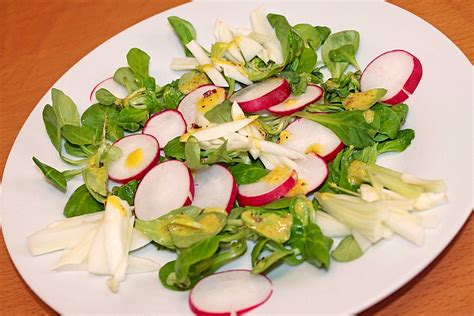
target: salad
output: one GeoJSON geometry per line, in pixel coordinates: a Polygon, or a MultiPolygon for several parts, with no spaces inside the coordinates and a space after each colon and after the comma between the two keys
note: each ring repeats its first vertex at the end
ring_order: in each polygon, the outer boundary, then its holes
{"type": "Polygon", "coordinates": [[[34,162],[49,181],[60,190],[66,191],[68,180],[81,176],[84,183],[71,194],[62,211],[65,217],[28,237],[28,247],[33,256],[63,249],[63,254],[54,269],[83,270],[109,277],[106,284],[115,293],[128,273],[158,271],[158,279],[165,288],[178,291],[190,290],[190,308],[197,314],[246,312],[268,300],[272,292],[271,282],[264,274],[281,265],[297,266],[305,262],[321,269],[329,269],[332,261],[347,262],[358,259],[373,245],[396,234],[419,246],[423,245],[425,229],[436,225],[436,218],[421,212],[447,201],[445,184],[439,180],[425,180],[377,165],[377,157],[387,152],[402,152],[411,144],[416,132],[403,128],[410,107],[403,103],[415,90],[422,76],[422,64],[413,54],[399,49],[380,54],[362,71],[356,59],[360,34],[354,30],[333,32],[329,27],[304,24],[291,25],[283,15],[265,14],[259,8],[250,14],[251,29],[231,26],[218,19],[215,25],[216,42],[206,49],[199,44],[196,31],[190,22],[174,16],[167,19],[182,43],[185,57],[172,58],[171,68],[182,72],[178,79],[159,87],[149,72],[150,56],[138,48],[131,48],[126,57],[128,66],[118,68],[113,77],[98,84],[91,93],[91,106],[81,115],[72,99],[60,90],[52,88],[52,104],[43,108],[43,119],[47,134],[61,159],[73,167],[60,171],[33,157],[34,162]],[[175,251],[176,259],[161,266],[152,260],[134,255],[133,251],[153,242],[158,251],[175,251]],[[249,251],[253,270],[217,271],[249,251]],[[227,290],[236,294],[231,297],[219,295],[227,290]]]}

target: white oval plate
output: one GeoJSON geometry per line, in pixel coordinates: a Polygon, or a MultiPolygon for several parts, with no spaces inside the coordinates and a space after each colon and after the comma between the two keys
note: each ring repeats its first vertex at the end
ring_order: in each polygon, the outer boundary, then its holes
{"type": "MultiPolygon", "coordinates": [[[[415,94],[409,99],[410,113],[406,126],[416,129],[416,138],[407,151],[401,154],[388,155],[378,160],[381,164],[426,178],[441,178],[447,182],[450,203],[429,212],[441,217],[441,224],[436,229],[428,230],[425,246],[418,247],[398,238],[380,242],[360,259],[348,264],[333,263],[328,273],[307,264],[292,268],[280,267],[269,275],[274,283],[274,294],[268,302],[256,310],[255,314],[278,313],[355,313],[372,305],[405,284],[431,262],[448,244],[460,229],[471,211],[471,101],[471,65],[458,48],[437,30],[419,18],[395,6],[385,3],[364,2],[358,3],[280,2],[266,4],[267,11],[284,14],[292,24],[307,22],[316,25],[327,25],[334,31],[353,29],[360,31],[361,43],[357,57],[360,65],[364,66],[376,56],[385,51],[397,48],[406,49],[418,57],[423,64],[424,76],[415,94]]],[[[190,313],[187,302],[187,294],[165,290],[154,273],[127,276],[118,294],[112,294],[105,285],[106,277],[95,276],[84,272],[54,272],[49,269],[58,258],[59,253],[35,257],[29,255],[26,245],[26,237],[49,223],[62,217],[62,209],[69,195],[80,181],[70,183],[67,196],[46,183],[30,159],[34,155],[46,163],[63,170],[68,167],[59,160],[45,132],[41,117],[42,107],[51,101],[49,90],[33,111],[20,132],[9,157],[4,174],[3,210],[3,231],[9,252],[19,272],[31,288],[51,307],[62,313],[190,313]]],[[[72,97],[82,112],[89,104],[88,95],[96,83],[112,75],[117,68],[126,64],[125,56],[130,47],[139,47],[151,55],[151,73],[161,85],[180,75],[168,69],[171,58],[184,55],[176,37],[165,19],[170,15],[177,15],[189,20],[196,26],[199,40],[207,47],[211,44],[215,18],[220,17],[232,25],[241,26],[249,25],[249,12],[257,6],[253,3],[202,2],[186,4],[150,18],[115,36],[90,53],[73,67],[54,85],[72,97]]],[[[163,264],[174,257],[170,252],[157,252],[150,246],[142,251],[143,256],[151,256],[163,264]]],[[[250,267],[249,258],[245,257],[224,268],[250,267]]]]}

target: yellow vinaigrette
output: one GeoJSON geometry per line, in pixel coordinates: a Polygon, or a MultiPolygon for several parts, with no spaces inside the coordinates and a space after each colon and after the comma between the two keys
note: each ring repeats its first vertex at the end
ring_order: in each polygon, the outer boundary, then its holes
{"type": "Polygon", "coordinates": [[[127,157],[125,162],[125,166],[130,169],[131,169],[135,168],[139,166],[143,160],[144,154],[143,150],[140,148],[138,148],[130,153],[127,157]]]}
{"type": "Polygon", "coordinates": [[[287,99],[283,104],[283,106],[288,106],[286,107],[294,106],[298,101],[295,99],[287,99]]]}
{"type": "Polygon", "coordinates": [[[277,143],[282,144],[286,143],[290,138],[291,137],[291,133],[287,130],[283,130],[280,134],[277,143]]]}
{"type": "Polygon", "coordinates": [[[306,194],[307,192],[308,183],[303,179],[298,179],[297,183],[295,185],[286,195],[288,197],[293,197],[299,195],[306,194]]]}
{"type": "Polygon", "coordinates": [[[107,198],[106,203],[106,205],[109,205],[118,210],[122,216],[126,216],[127,215],[127,211],[126,211],[121,203],[119,198],[113,195],[109,195],[107,198]]]}
{"type": "Polygon", "coordinates": [[[262,181],[272,184],[281,182],[283,180],[287,179],[292,171],[292,170],[286,167],[278,167],[274,169],[264,177],[263,176],[262,181]]]}
{"type": "Polygon", "coordinates": [[[312,152],[317,154],[320,155],[323,153],[323,147],[322,145],[318,143],[314,143],[306,148],[305,153],[310,153],[312,152]]]}
{"type": "Polygon", "coordinates": [[[217,105],[225,98],[225,90],[220,88],[216,88],[207,92],[201,97],[199,99],[197,103],[198,111],[205,113],[211,110],[217,105]]]}

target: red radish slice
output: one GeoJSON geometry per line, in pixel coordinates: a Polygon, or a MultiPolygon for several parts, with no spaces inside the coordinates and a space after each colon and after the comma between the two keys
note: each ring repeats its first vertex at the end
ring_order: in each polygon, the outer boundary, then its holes
{"type": "Polygon", "coordinates": [[[383,88],[387,89],[387,93],[381,100],[382,102],[393,105],[404,101],[415,91],[421,79],[423,72],[422,66],[418,58],[406,51],[402,50],[393,50],[384,53],[373,59],[365,69],[361,77],[361,90],[365,91],[376,88],[383,88]]]}
{"type": "Polygon", "coordinates": [[[159,144],[163,147],[171,140],[176,137],[180,136],[186,132],[186,123],[182,115],[179,111],[175,110],[165,110],[151,116],[144,126],[142,132],[144,134],[152,135],[158,140],[159,144]]]}
{"type": "Polygon", "coordinates": [[[140,183],[136,192],[134,203],[135,205],[135,213],[137,217],[142,220],[153,220],[173,210],[191,203],[194,193],[194,188],[193,179],[189,170],[182,162],[175,160],[170,160],[159,164],[149,171],[140,183]]]}
{"type": "Polygon", "coordinates": [[[334,132],[320,124],[304,118],[300,118],[287,126],[287,128],[280,133],[279,143],[286,147],[302,153],[314,152],[320,156],[326,161],[334,159],[338,152],[340,152],[344,147],[344,145],[334,132]]]}
{"type": "Polygon", "coordinates": [[[322,185],[326,179],[328,174],[328,168],[326,162],[322,158],[317,155],[313,153],[308,153],[304,159],[293,160],[296,164],[294,168],[298,176],[298,180],[295,186],[288,192],[287,196],[295,196],[301,194],[306,194],[316,189],[322,185]]]}
{"type": "Polygon", "coordinates": [[[290,115],[304,108],[304,107],[317,101],[323,96],[323,89],[316,85],[308,85],[306,91],[302,94],[298,96],[294,96],[292,93],[286,100],[279,104],[266,109],[271,113],[275,115],[282,116],[290,115]]]}
{"type": "Polygon", "coordinates": [[[194,184],[195,192],[193,202],[192,204],[201,208],[218,208],[225,209],[228,213],[232,209],[237,195],[237,186],[231,173],[222,165],[215,164],[207,168],[199,169],[194,174],[194,184]]]}
{"type": "Polygon", "coordinates": [[[225,89],[214,85],[204,85],[197,88],[184,97],[180,103],[177,109],[183,116],[188,128],[194,126],[192,125],[197,124],[197,116],[200,114],[204,114],[211,109],[217,105],[223,102],[226,98],[226,94],[225,89]]]}
{"type": "Polygon", "coordinates": [[[235,100],[245,112],[257,112],[276,105],[286,100],[290,96],[291,92],[289,83],[284,78],[272,78],[262,82],[250,85],[236,92],[230,99],[233,103],[235,100]]]}
{"type": "Polygon", "coordinates": [[[113,77],[109,77],[98,83],[92,90],[89,96],[90,101],[93,102],[97,102],[95,95],[97,90],[101,88],[105,88],[106,89],[114,95],[119,98],[124,98],[128,95],[126,89],[119,84],[113,80],[113,77]]]}
{"type": "Polygon", "coordinates": [[[156,138],[150,135],[140,134],[126,136],[114,142],[114,146],[120,148],[122,152],[120,159],[111,163],[108,169],[109,178],[114,181],[121,183],[126,183],[132,180],[141,180],[149,170],[157,164],[159,157],[160,146],[156,138]]]}
{"type": "Polygon", "coordinates": [[[293,170],[286,168],[275,168],[266,176],[255,183],[240,185],[238,188],[238,194],[237,198],[240,205],[243,206],[258,206],[266,204],[275,200],[285,195],[293,188],[297,181],[297,173],[293,170]]]}
{"type": "Polygon", "coordinates": [[[255,274],[248,270],[230,270],[213,274],[199,281],[191,291],[189,295],[189,304],[192,312],[198,315],[241,315],[250,311],[265,303],[271,296],[273,292],[271,280],[266,276],[259,274],[255,274]]]}
{"type": "Polygon", "coordinates": [[[322,157],[326,162],[329,162],[335,159],[336,157],[345,147],[344,143],[340,142],[340,144],[333,150],[328,154],[322,157]]]}

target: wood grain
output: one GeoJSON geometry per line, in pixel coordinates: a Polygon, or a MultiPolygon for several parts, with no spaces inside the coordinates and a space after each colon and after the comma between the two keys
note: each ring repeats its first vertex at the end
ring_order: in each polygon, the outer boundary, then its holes
{"type": "MultiPolygon", "coordinates": [[[[112,0],[0,0],[0,106],[0,175],[1,177],[8,154],[18,132],[35,104],[57,79],[87,53],[115,34],[139,21],[186,1],[112,0]]],[[[472,215],[459,234],[446,250],[427,268],[408,284],[381,302],[366,311],[361,315],[444,315],[449,314],[474,315],[474,257],[472,243],[474,235],[474,226],[472,215]]],[[[446,34],[468,57],[471,63],[474,59],[472,36],[472,13],[474,2],[462,1],[435,1],[392,0],[391,2],[425,19],[446,34]]],[[[56,314],[28,288],[15,269],[7,253],[4,242],[1,237],[0,246],[0,314],[56,314]]]]}

